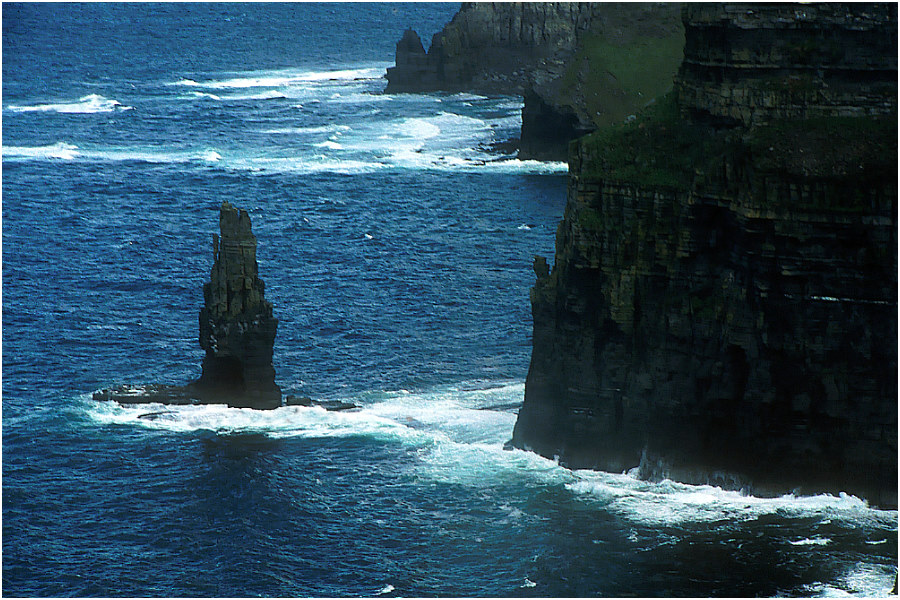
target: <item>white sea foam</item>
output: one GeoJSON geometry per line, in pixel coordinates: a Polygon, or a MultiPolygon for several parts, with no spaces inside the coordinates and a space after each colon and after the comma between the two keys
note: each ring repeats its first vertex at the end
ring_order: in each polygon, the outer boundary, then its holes
{"type": "Polygon", "coordinates": [[[796,496],[791,494],[773,498],[760,498],[708,485],[689,485],[671,481],[653,482],[641,480],[629,474],[617,474],[589,471],[575,471],[576,481],[566,485],[568,489],[589,501],[598,503],[625,518],[647,524],[670,526],[686,522],[713,522],[723,520],[736,521],[754,519],[766,514],[777,514],[785,516],[818,515],[874,524],[880,527],[897,523],[897,512],[870,509],[864,500],[844,493],[837,495],[796,496]]]}
{"type": "Polygon", "coordinates": [[[204,92],[195,91],[191,93],[191,97],[195,98],[199,98],[210,99],[218,101],[222,100],[222,97],[215,94],[204,92]]]}
{"type": "Polygon", "coordinates": [[[335,150],[342,150],[343,146],[335,141],[329,140],[319,143],[313,144],[314,146],[319,147],[335,150]]]}
{"type": "MultiPolygon", "coordinates": [[[[346,398],[362,406],[359,410],[332,413],[320,408],[292,406],[264,412],[218,405],[167,407],[160,405],[128,406],[87,401],[89,413],[96,421],[187,433],[205,431],[218,434],[259,433],[273,437],[333,438],[363,436],[415,449],[418,460],[414,467],[417,477],[476,488],[492,488],[502,484],[565,488],[582,501],[644,526],[669,527],[685,524],[752,521],[764,515],[778,515],[785,518],[815,517],[881,530],[894,530],[897,526],[897,512],[872,509],[863,500],[846,494],[760,498],[706,485],[689,485],[666,480],[659,482],[643,481],[631,475],[567,469],[557,462],[523,450],[503,450],[504,443],[510,438],[516,418],[515,407],[520,404],[525,390],[522,382],[495,386],[479,385],[444,386],[433,390],[381,392],[346,398]],[[148,419],[147,413],[160,413],[148,419]]],[[[830,539],[821,535],[785,541],[791,546],[810,549],[829,545],[830,539]]],[[[510,507],[509,519],[524,518],[510,507]]]]}
{"type": "Polygon", "coordinates": [[[171,83],[170,85],[207,88],[212,89],[245,88],[265,87],[272,88],[302,84],[332,82],[348,82],[358,80],[378,79],[382,77],[385,69],[388,65],[376,66],[363,68],[326,71],[301,71],[294,69],[275,71],[264,71],[252,72],[222,79],[213,79],[202,81],[186,78],[171,83]]]}
{"type": "Polygon", "coordinates": [[[25,159],[50,160],[56,159],[61,160],[72,160],[80,155],[77,146],[63,142],[58,142],[50,145],[34,147],[10,146],[3,146],[2,151],[4,159],[8,158],[25,159]]]}
{"type": "Polygon", "coordinates": [[[895,566],[890,566],[875,564],[860,563],[848,570],[835,581],[830,583],[817,583],[805,586],[810,596],[819,597],[890,597],[897,571],[895,566]]]}
{"type": "Polygon", "coordinates": [[[339,134],[352,128],[347,125],[329,125],[325,126],[305,127],[297,127],[279,128],[263,130],[262,133],[275,134],[294,134],[298,135],[330,133],[331,134],[339,134]]]}
{"type": "Polygon", "coordinates": [[[449,97],[454,100],[463,101],[467,101],[469,102],[474,101],[487,100],[489,97],[463,92],[453,94],[449,97]]]}
{"type": "Polygon", "coordinates": [[[180,432],[212,431],[218,434],[263,433],[275,438],[288,437],[310,437],[314,438],[331,437],[366,436],[395,438],[393,431],[406,428],[402,425],[373,415],[360,412],[330,412],[318,407],[288,406],[269,411],[233,408],[222,405],[166,406],[159,404],[149,404],[137,406],[123,406],[108,402],[97,404],[91,415],[99,422],[113,424],[130,424],[149,428],[180,432]]]}
{"type": "Polygon", "coordinates": [[[805,538],[798,540],[789,540],[788,543],[795,546],[824,546],[830,543],[831,539],[825,537],[818,536],[811,538],[805,538]]]}
{"type": "Polygon", "coordinates": [[[499,173],[518,173],[541,174],[564,174],[568,172],[568,164],[564,162],[542,161],[510,159],[486,161],[480,170],[499,173]]]}
{"type": "Polygon", "coordinates": [[[81,97],[78,101],[47,104],[43,104],[23,106],[11,105],[6,108],[10,111],[23,113],[26,112],[52,112],[74,114],[87,114],[111,112],[118,110],[131,110],[133,107],[123,105],[118,101],[94,94],[81,97]]]}
{"type": "Polygon", "coordinates": [[[152,148],[82,148],[62,141],[51,145],[34,147],[6,146],[2,148],[4,160],[29,161],[29,160],[46,161],[58,160],[100,162],[143,162],[156,164],[201,162],[205,163],[221,161],[222,156],[214,150],[193,151],[187,150],[163,150],[152,148]]]}
{"type": "Polygon", "coordinates": [[[429,119],[425,118],[408,118],[397,124],[392,136],[385,136],[385,139],[396,136],[412,138],[416,140],[425,140],[439,136],[442,130],[439,125],[434,121],[438,120],[434,118],[429,119]]]}

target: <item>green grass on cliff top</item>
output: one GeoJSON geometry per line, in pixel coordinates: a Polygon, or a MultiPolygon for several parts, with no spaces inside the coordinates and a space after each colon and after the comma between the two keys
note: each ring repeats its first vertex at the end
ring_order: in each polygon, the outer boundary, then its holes
{"type": "Polygon", "coordinates": [[[674,77],[683,57],[684,31],[680,27],[663,37],[638,36],[626,43],[613,44],[603,35],[587,35],[562,78],[561,92],[570,96],[580,93],[589,116],[598,127],[620,122],[646,105],[648,101],[664,94],[672,88],[674,77]]]}
{"type": "Polygon", "coordinates": [[[674,92],[670,92],[657,100],[638,114],[636,119],[629,123],[607,126],[581,139],[583,156],[582,175],[680,189],[689,189],[693,180],[697,166],[706,163],[709,156],[724,151],[723,140],[710,135],[705,128],[695,125],[682,118],[674,92]]]}
{"type": "Polygon", "coordinates": [[[814,177],[848,181],[863,178],[897,179],[897,116],[875,117],[830,117],[776,121],[757,128],[715,132],[707,126],[694,123],[682,116],[675,92],[670,92],[640,112],[632,122],[606,126],[580,140],[583,160],[581,172],[583,176],[688,190],[699,173],[710,172],[720,166],[725,156],[742,156],[753,169],[793,177],[814,177]]]}

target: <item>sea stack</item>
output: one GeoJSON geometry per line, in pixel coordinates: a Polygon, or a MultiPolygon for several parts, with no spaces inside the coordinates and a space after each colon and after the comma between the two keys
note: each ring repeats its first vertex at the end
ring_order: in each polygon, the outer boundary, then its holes
{"type": "Polygon", "coordinates": [[[275,380],[275,371],[272,363],[274,342],[278,321],[273,315],[273,306],[264,296],[264,283],[259,277],[256,257],[257,241],[251,230],[251,221],[247,212],[236,208],[226,201],[221,204],[219,220],[220,235],[213,235],[214,262],[208,283],[203,286],[204,304],[199,317],[199,342],[206,353],[202,366],[202,376],[192,385],[204,403],[224,402],[233,407],[271,409],[281,405],[281,391],[275,380]]]}
{"type": "MultiPolygon", "coordinates": [[[[156,384],[121,384],[93,392],[93,399],[99,401],[114,401],[124,405],[153,404],[177,405],[222,404],[237,408],[274,409],[282,406],[282,391],[275,381],[275,372],[272,362],[278,321],[273,315],[273,304],[265,299],[263,281],[259,278],[256,257],[257,241],[251,230],[251,222],[247,212],[236,208],[226,201],[221,204],[219,219],[220,235],[213,234],[213,251],[214,261],[209,282],[204,285],[204,305],[199,314],[199,343],[206,352],[202,365],[202,373],[199,379],[186,385],[156,384]]],[[[319,401],[287,394],[284,404],[323,408],[332,412],[359,408],[356,404],[340,401],[319,401]]],[[[163,413],[150,413],[142,417],[152,419],[163,413]]]]}

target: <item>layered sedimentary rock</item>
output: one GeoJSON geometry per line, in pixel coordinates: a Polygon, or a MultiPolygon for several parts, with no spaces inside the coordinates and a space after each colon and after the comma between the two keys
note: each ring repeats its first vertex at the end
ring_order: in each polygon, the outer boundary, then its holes
{"type": "Polygon", "coordinates": [[[247,212],[233,207],[226,201],[221,205],[219,221],[221,236],[213,235],[214,262],[209,281],[203,288],[204,304],[199,320],[199,341],[206,354],[203,361],[201,378],[193,385],[204,401],[225,401],[231,406],[265,409],[281,406],[281,390],[275,382],[275,371],[272,364],[274,343],[278,321],[273,315],[273,305],[264,298],[265,285],[259,277],[256,257],[257,241],[251,230],[251,222],[247,212]]]}
{"type": "Polygon", "coordinates": [[[427,52],[415,31],[407,30],[397,45],[396,65],[387,71],[387,92],[467,91],[484,94],[512,94],[525,96],[522,136],[522,156],[565,159],[565,143],[604,123],[622,120],[669,85],[680,61],[683,33],[677,5],[662,3],[588,3],[584,2],[486,3],[464,3],[452,21],[434,36],[427,52]]]}
{"type": "Polygon", "coordinates": [[[756,125],[777,119],[834,116],[876,116],[897,112],[897,47],[896,4],[882,3],[786,4],[772,6],[700,4],[686,5],[684,23],[688,33],[684,60],[678,79],[679,94],[684,107],[699,117],[756,125]]]}
{"type": "Polygon", "coordinates": [[[275,380],[275,372],[272,363],[274,342],[278,321],[274,318],[272,304],[264,299],[264,282],[259,278],[256,257],[257,241],[251,230],[250,218],[246,211],[236,209],[226,201],[221,204],[219,219],[220,235],[213,235],[214,264],[211,271],[210,282],[204,285],[204,306],[200,311],[199,338],[201,347],[206,351],[200,379],[187,385],[152,384],[146,385],[121,385],[95,392],[92,397],[100,402],[110,400],[125,404],[160,403],[170,405],[185,405],[203,403],[227,404],[236,407],[271,409],[282,405],[281,391],[275,380]]]}
{"type": "Polygon", "coordinates": [[[579,31],[589,28],[596,9],[591,3],[560,2],[522,3],[497,3],[465,2],[450,23],[433,37],[431,46],[427,53],[415,32],[408,30],[397,45],[396,65],[387,71],[387,93],[430,91],[469,91],[498,94],[521,94],[538,71],[544,72],[562,68],[562,62],[575,51],[579,31]]]}
{"type": "MultiPolygon", "coordinates": [[[[553,270],[542,258],[535,261],[537,280],[531,296],[534,321],[534,346],[523,405],[512,442],[576,466],[620,471],[639,466],[642,476],[714,483],[758,492],[849,491],[882,505],[897,505],[897,144],[896,89],[896,5],[873,16],[871,6],[802,5],[806,16],[791,17],[783,5],[696,5],[685,8],[686,62],[678,77],[679,98],[665,97],[629,125],[593,134],[572,152],[567,210],[558,230],[553,270]],[[765,71],[784,30],[793,44],[806,48],[806,62],[780,67],[778,81],[788,86],[796,74],[817,74],[822,40],[839,40],[863,24],[870,31],[894,31],[894,49],[884,53],[884,37],[873,40],[878,50],[855,49],[840,64],[866,64],[857,77],[849,66],[829,98],[827,85],[805,100],[782,104],[781,87],[758,107],[753,97],[732,91],[756,88],[760,72],[751,67],[755,56],[765,71]],[[739,49],[747,63],[718,94],[710,91],[720,66],[701,67],[708,56],[739,49]],[[699,18],[720,28],[717,37],[696,24],[699,18]],[[884,74],[893,65],[893,88],[884,74]],[[855,97],[849,88],[854,80],[860,85],[855,97]]],[[[835,82],[823,65],[824,82],[835,82]]]]}
{"type": "MultiPolygon", "coordinates": [[[[209,280],[203,287],[204,304],[199,317],[199,343],[206,353],[202,365],[202,374],[198,380],[186,385],[156,384],[133,385],[125,384],[93,392],[93,400],[112,401],[127,405],[148,404],[185,405],[202,404],[226,404],[237,408],[273,409],[282,406],[282,392],[276,382],[273,361],[274,343],[278,321],[273,315],[273,306],[265,297],[265,285],[259,277],[256,257],[257,241],[252,232],[249,214],[225,201],[221,204],[219,217],[220,235],[213,234],[213,251],[214,261],[209,280]]],[[[331,411],[353,410],[360,407],[352,403],[337,400],[321,401],[287,394],[283,401],[289,406],[316,407],[331,411]]],[[[177,417],[177,413],[164,411],[145,414],[139,417],[153,420],[177,417]]]]}

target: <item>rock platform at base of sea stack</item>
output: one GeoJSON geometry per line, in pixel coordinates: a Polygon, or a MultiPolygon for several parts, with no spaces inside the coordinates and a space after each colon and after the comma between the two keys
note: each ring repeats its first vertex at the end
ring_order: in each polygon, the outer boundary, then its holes
{"type": "MultiPolygon", "coordinates": [[[[214,262],[209,281],[203,286],[204,304],[199,317],[199,343],[206,352],[200,379],[183,386],[164,384],[131,385],[121,384],[94,392],[93,399],[131,405],[157,403],[169,405],[222,404],[237,408],[272,409],[282,406],[282,392],[276,382],[272,358],[278,321],[273,315],[273,306],[264,296],[265,285],[259,277],[256,257],[257,241],[251,230],[251,222],[247,212],[236,208],[226,201],[221,204],[219,220],[220,235],[213,235],[214,262]]],[[[315,406],[331,410],[347,410],[359,407],[354,404],[341,401],[320,401],[288,395],[284,400],[287,405],[315,406]]]]}

